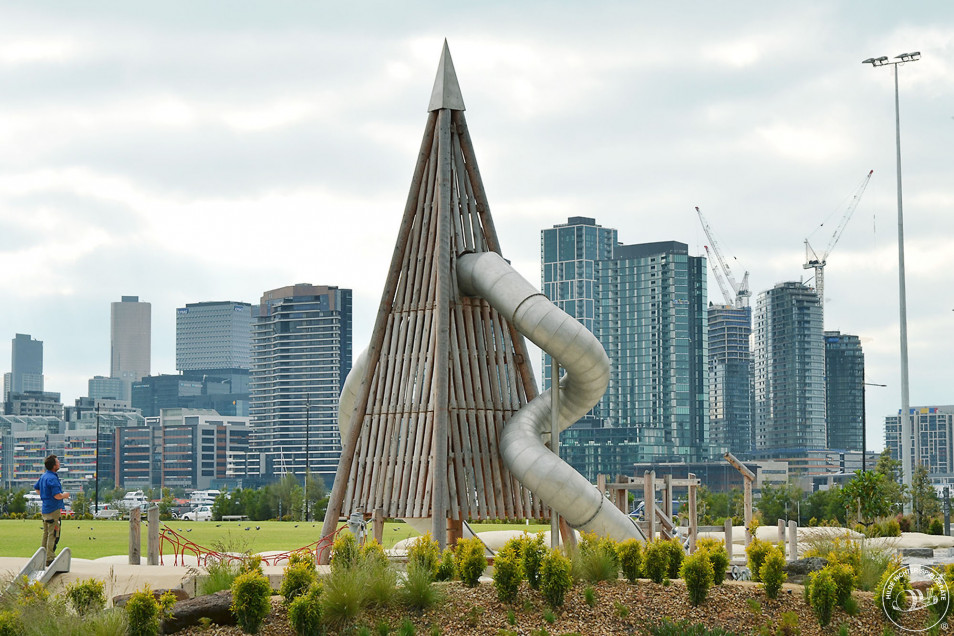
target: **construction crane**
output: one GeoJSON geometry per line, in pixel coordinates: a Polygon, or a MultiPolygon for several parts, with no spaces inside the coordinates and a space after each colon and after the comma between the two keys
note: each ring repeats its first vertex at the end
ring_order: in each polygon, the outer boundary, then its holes
{"type": "MultiPolygon", "coordinates": [[[[713,233],[699,207],[695,208],[704,231],[711,245],[711,252],[716,256],[721,272],[715,267],[710,258],[710,264],[727,304],[740,308],[749,306],[749,300],[751,293],[748,287],[749,271],[744,273],[741,283],[737,283],[728,264],[723,257],[713,233]]],[[[705,246],[707,256],[710,252],[709,246],[705,246]]]]}
{"type": "Polygon", "coordinates": [[[811,246],[807,237],[805,241],[806,262],[802,265],[804,269],[814,269],[815,288],[822,308],[824,308],[824,270],[827,260],[838,241],[846,226],[858,205],[874,171],[870,170],[854,193],[848,206],[824,251],[819,255],[811,246]]]}

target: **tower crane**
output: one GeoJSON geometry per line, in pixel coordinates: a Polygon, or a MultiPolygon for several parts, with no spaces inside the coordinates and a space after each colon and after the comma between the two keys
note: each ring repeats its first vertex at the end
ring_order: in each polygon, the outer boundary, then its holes
{"type": "Polygon", "coordinates": [[[854,193],[846,211],[832,235],[827,246],[820,255],[812,248],[807,238],[805,239],[806,261],[803,265],[804,269],[814,269],[814,275],[816,291],[822,308],[824,308],[824,269],[828,258],[837,243],[847,224],[856,209],[874,171],[870,170],[854,193]]]}
{"type": "MultiPolygon", "coordinates": [[[[723,257],[713,233],[699,207],[695,208],[704,231],[711,245],[711,252],[715,255],[721,271],[717,270],[715,264],[710,263],[714,274],[728,305],[733,305],[738,308],[748,307],[751,293],[748,287],[749,271],[744,273],[741,283],[736,282],[729,266],[723,257]]],[[[706,252],[710,253],[709,246],[705,246],[706,252]]]]}

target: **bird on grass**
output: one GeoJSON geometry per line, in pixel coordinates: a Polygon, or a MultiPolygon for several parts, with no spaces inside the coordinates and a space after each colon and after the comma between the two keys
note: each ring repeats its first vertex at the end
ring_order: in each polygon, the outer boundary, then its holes
{"type": "Polygon", "coordinates": [[[256,526],[256,528],[255,528],[257,531],[261,529],[260,526],[256,526]]]}
{"type": "Polygon", "coordinates": [[[243,530],[248,531],[250,530],[250,527],[247,527],[243,530]]]}

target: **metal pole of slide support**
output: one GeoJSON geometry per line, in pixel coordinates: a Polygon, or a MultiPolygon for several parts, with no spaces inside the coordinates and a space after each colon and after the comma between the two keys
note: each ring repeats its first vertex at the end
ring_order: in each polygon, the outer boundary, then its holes
{"type": "MultiPolygon", "coordinates": [[[[552,452],[559,458],[559,362],[551,355],[550,377],[551,391],[551,440],[550,444],[552,452]]],[[[560,541],[559,514],[555,508],[551,507],[551,548],[555,548],[559,546],[560,541]]]]}

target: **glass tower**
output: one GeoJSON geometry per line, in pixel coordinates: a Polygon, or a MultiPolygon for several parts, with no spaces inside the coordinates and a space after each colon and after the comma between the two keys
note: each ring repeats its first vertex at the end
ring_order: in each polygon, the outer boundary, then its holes
{"type": "Polygon", "coordinates": [[[252,315],[250,303],[226,301],[192,303],[177,309],[176,320],[176,368],[180,371],[204,371],[228,369],[251,369],[251,329],[252,315]]]}
{"type": "Polygon", "coordinates": [[[352,354],[352,293],[350,289],[306,284],[298,284],[266,292],[257,306],[253,308],[251,391],[250,415],[253,433],[250,443],[251,451],[259,453],[263,475],[273,475],[277,478],[287,473],[304,474],[306,465],[306,437],[308,442],[308,466],[311,472],[324,478],[330,487],[334,478],[341,450],[337,421],[337,404],[343,383],[351,368],[352,354]]]}
{"type": "Polygon", "coordinates": [[[736,455],[751,452],[754,445],[752,412],[753,408],[752,359],[750,345],[752,318],[751,308],[720,305],[710,305],[708,309],[709,349],[708,368],[709,390],[709,423],[710,439],[713,445],[723,446],[736,455]]]}
{"type": "MultiPolygon", "coordinates": [[[[593,218],[571,217],[568,222],[542,231],[541,244],[543,291],[553,302],[593,332],[604,346],[611,362],[610,386],[599,405],[562,435],[561,455],[591,481],[598,474],[631,474],[635,462],[674,460],[697,461],[706,456],[708,417],[706,378],[707,335],[705,258],[688,256],[688,246],[674,241],[631,245],[618,244],[617,230],[598,226],[593,218]]],[[[544,389],[549,388],[549,356],[544,354],[544,389]]]]}
{"type": "Polygon", "coordinates": [[[831,449],[858,451],[863,450],[864,376],[864,356],[859,337],[854,335],[842,334],[837,331],[825,331],[825,338],[827,445],[831,449]]]}
{"type": "Polygon", "coordinates": [[[799,282],[784,282],[758,295],[754,316],[753,340],[755,413],[755,450],[760,454],[782,453],[799,449],[826,449],[827,433],[825,414],[825,349],[822,321],[822,309],[815,291],[799,282]]]}

